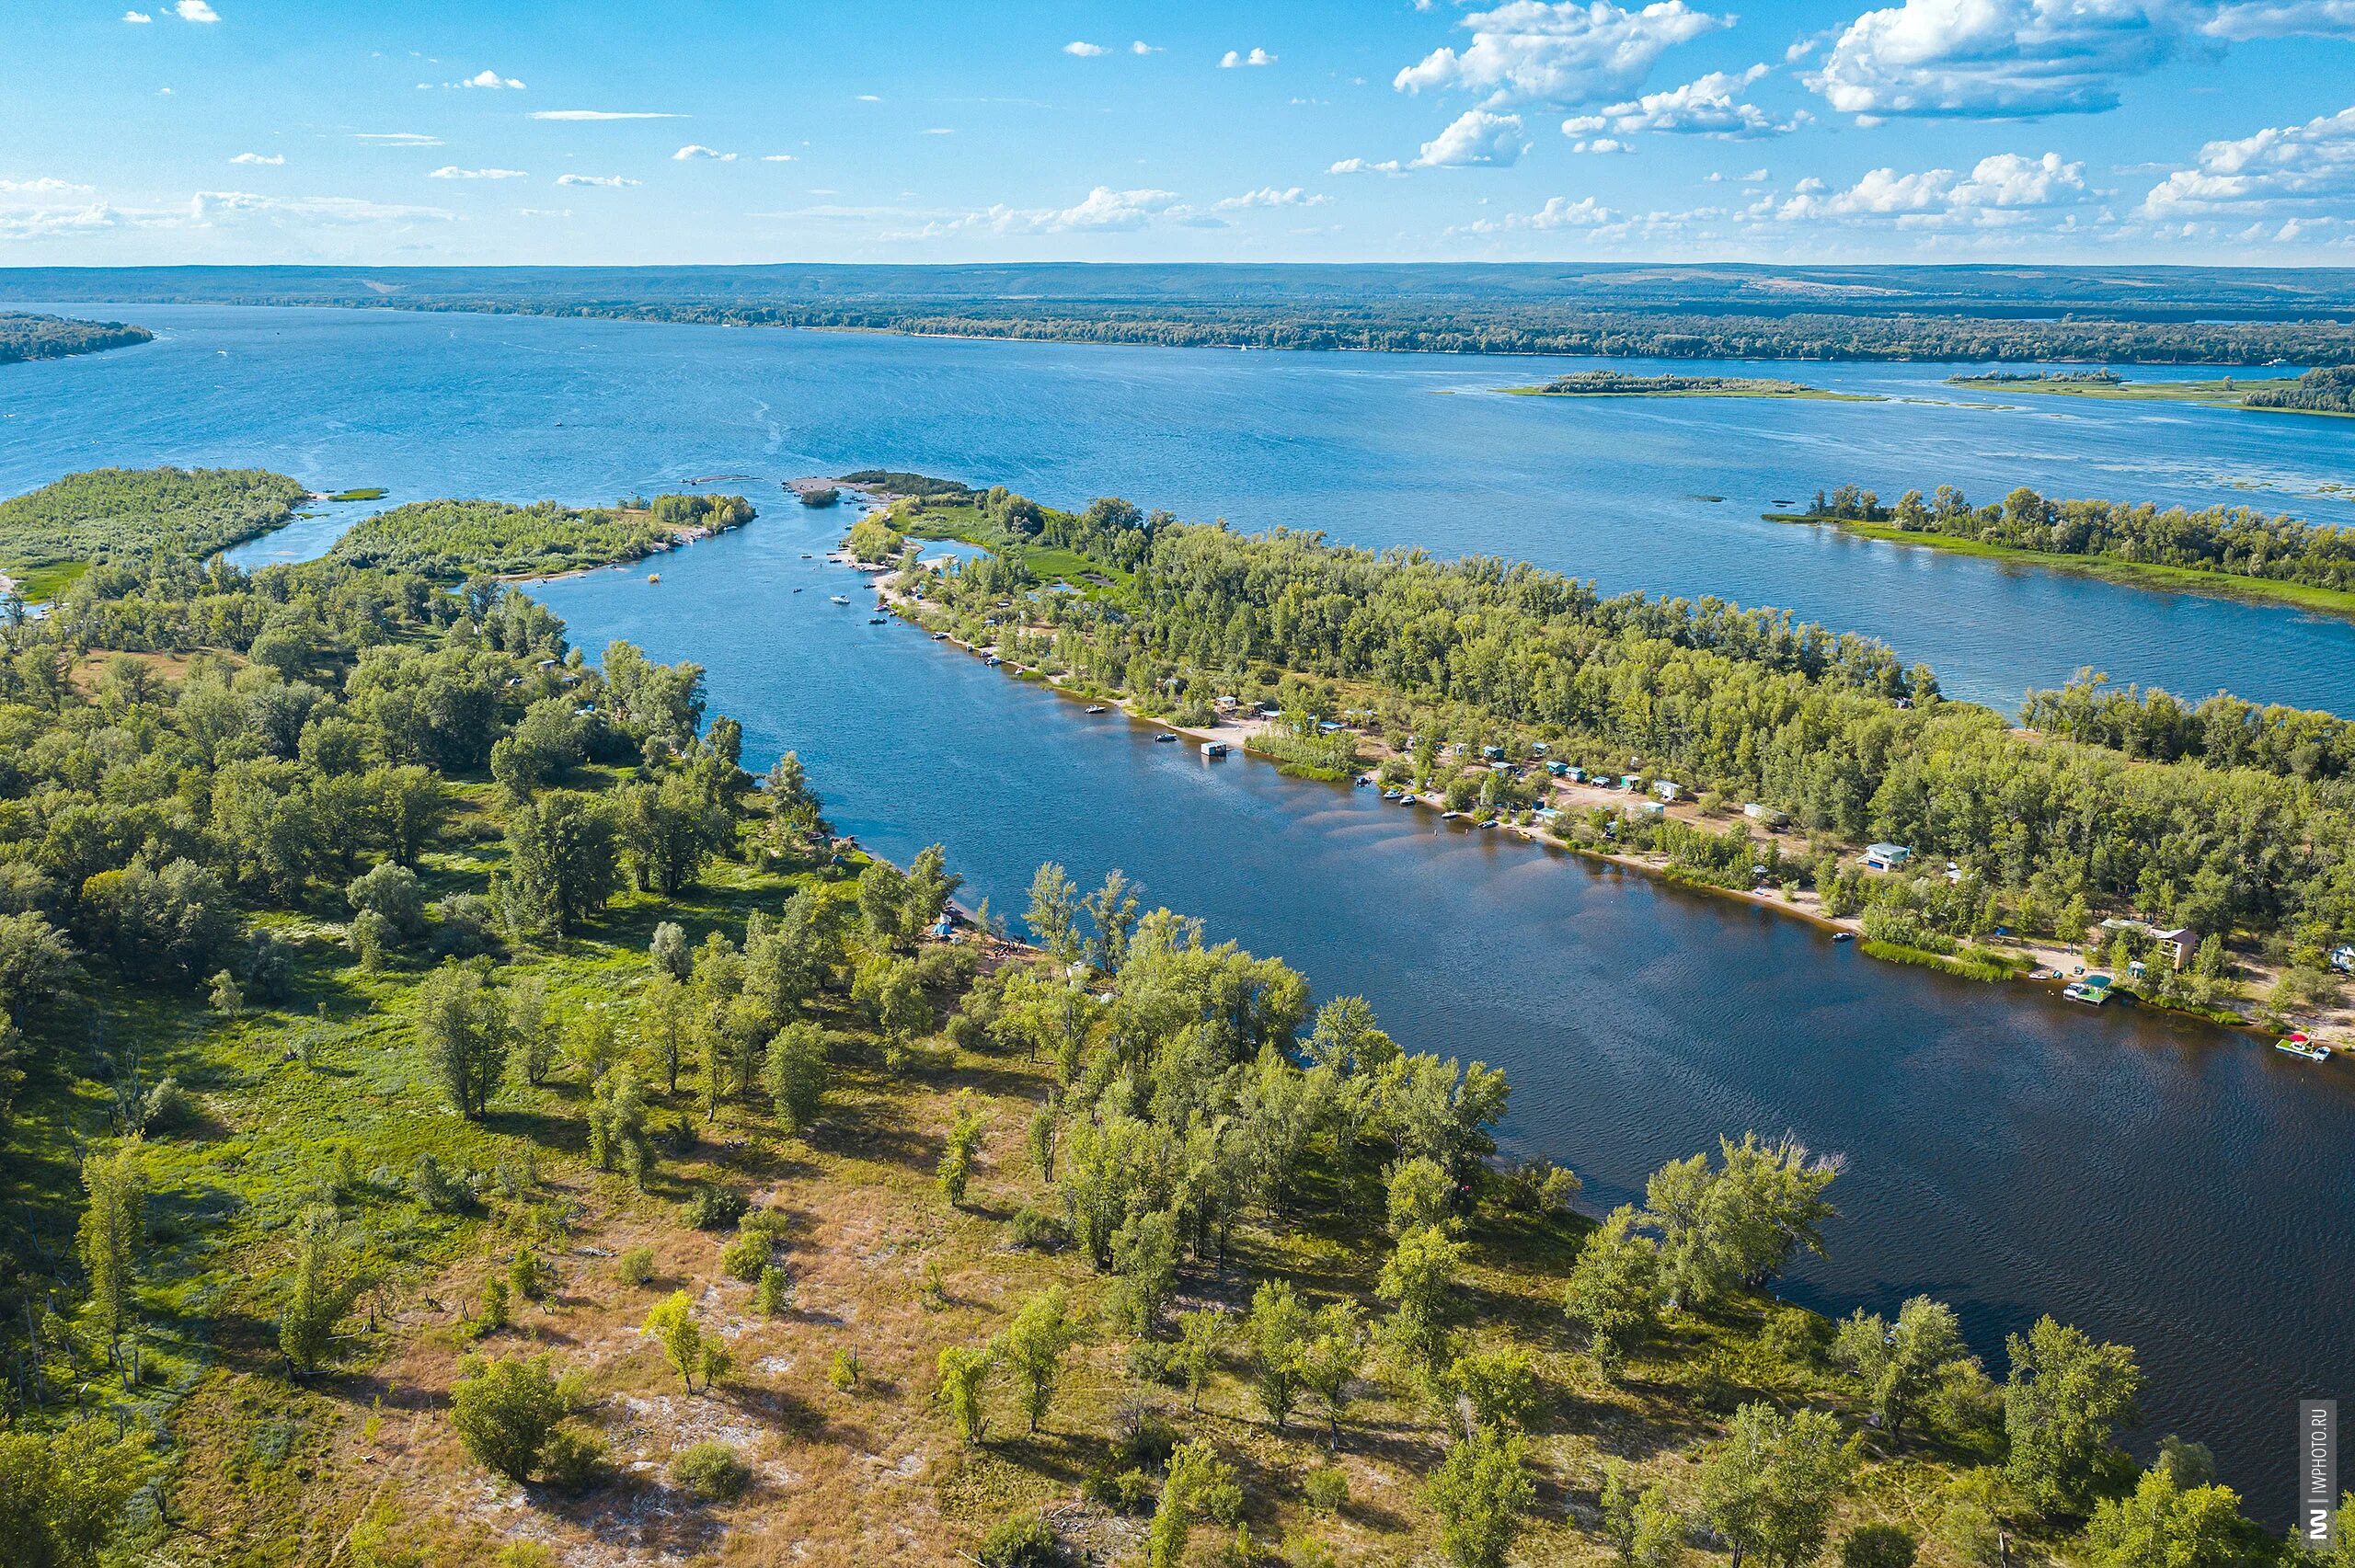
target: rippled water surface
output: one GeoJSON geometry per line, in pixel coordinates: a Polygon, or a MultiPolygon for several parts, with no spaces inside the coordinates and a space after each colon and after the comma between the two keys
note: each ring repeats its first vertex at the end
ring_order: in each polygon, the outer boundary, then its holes
{"type": "MultiPolygon", "coordinates": [[[[1507,1066],[1514,1085],[1510,1140],[1576,1165],[1596,1207],[1629,1196],[1649,1167],[1732,1130],[1791,1131],[1849,1160],[1830,1260],[1800,1268],[1790,1293],[1829,1311],[1931,1291],[1956,1301],[1982,1350],[2046,1310],[2141,1348],[2152,1427],[2208,1440],[2261,1515],[2286,1515],[2288,1402],[2302,1393],[2355,1395],[2355,1067],[2314,1068],[2212,1028],[1878,966],[1792,921],[1385,806],[1368,792],[1292,783],[1254,761],[1201,760],[827,600],[848,578],[802,555],[842,522],[786,503],[781,479],[874,464],[1001,481],[1060,503],[1116,492],[1189,516],[1325,529],[1335,539],[1529,557],[1623,589],[1733,597],[1878,635],[1937,668],[1950,691],[2001,704],[2090,663],[2120,678],[2347,709],[2355,644],[2346,622],[1853,541],[1756,520],[1759,511],[1852,477],[1884,489],[1953,480],[1982,499],[2021,481],[2055,493],[2260,504],[2355,521],[2341,494],[2355,423],[1967,393],[1942,384],[1954,367],[1808,366],[1778,372],[1892,402],[1554,401],[1494,396],[1568,362],[1104,349],[468,316],[140,306],[159,343],[99,358],[0,370],[0,492],[105,463],[263,464],[322,486],[590,501],[719,475],[764,505],[759,522],[644,570],[595,572],[539,589],[591,648],[618,635],[709,667],[716,706],[743,717],[753,758],[797,746],[842,827],[898,858],[936,839],[998,910],[1017,909],[1034,864],[1054,857],[1086,882],[1120,864],[1162,900],[1307,970],[1323,993],[1362,991],[1403,1039],[1507,1066]]],[[[315,555],[361,509],[342,508],[239,551],[248,562],[315,555]]]]}

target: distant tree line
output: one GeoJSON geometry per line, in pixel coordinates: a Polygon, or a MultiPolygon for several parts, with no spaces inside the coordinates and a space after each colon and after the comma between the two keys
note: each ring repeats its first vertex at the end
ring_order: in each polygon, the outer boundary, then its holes
{"type": "Polygon", "coordinates": [[[2246,407],[2355,414],[2355,368],[2335,365],[2309,370],[2287,389],[2261,388],[2247,392],[2242,401],[2246,407]]]}

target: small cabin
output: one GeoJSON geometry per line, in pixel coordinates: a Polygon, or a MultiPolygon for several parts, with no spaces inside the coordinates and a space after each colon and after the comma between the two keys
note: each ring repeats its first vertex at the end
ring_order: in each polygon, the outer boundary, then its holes
{"type": "Polygon", "coordinates": [[[1569,774],[1572,771],[1568,765],[1557,760],[1547,761],[1545,766],[1550,776],[1559,777],[1569,774]]]}
{"type": "Polygon", "coordinates": [[[1641,782],[1640,775],[1634,773],[1624,773],[1619,780],[1619,787],[1630,791],[1637,791],[1641,782]]]}
{"type": "Polygon", "coordinates": [[[1225,742],[1218,740],[1205,740],[1200,745],[1200,755],[1207,759],[1224,758],[1228,753],[1229,748],[1225,742]]]}
{"type": "Polygon", "coordinates": [[[1238,699],[1232,695],[1219,695],[1214,700],[1214,707],[1223,712],[1231,712],[1239,705],[1238,699]]]}
{"type": "Polygon", "coordinates": [[[2188,969],[2195,958],[2201,940],[2200,933],[2189,928],[2154,929],[2151,933],[2152,939],[2159,950],[2167,954],[2177,970],[2188,969]]]}
{"type": "Polygon", "coordinates": [[[1485,745],[1481,748],[1481,755],[1484,760],[1493,761],[1503,760],[1505,753],[1501,746],[1485,745]]]}
{"type": "Polygon", "coordinates": [[[1894,871],[1911,859],[1912,852],[1909,847],[1887,842],[1876,842],[1867,846],[1863,862],[1868,869],[1878,871],[1894,871]]]}
{"type": "Polygon", "coordinates": [[[1647,801],[1640,806],[1640,814],[1648,818],[1664,818],[1666,808],[1664,805],[1658,801],[1647,801]]]}
{"type": "Polygon", "coordinates": [[[1681,787],[1676,782],[1668,780],[1657,780],[1654,784],[1654,790],[1662,803],[1673,803],[1680,798],[1681,787]]]}
{"type": "Polygon", "coordinates": [[[1587,771],[1580,765],[1569,765],[1564,771],[1567,777],[1573,783],[1585,783],[1588,778],[1587,771]]]}
{"type": "Polygon", "coordinates": [[[1789,819],[1786,813],[1761,803],[1746,803],[1742,808],[1744,817],[1770,828],[1779,828],[1786,824],[1789,819]]]}

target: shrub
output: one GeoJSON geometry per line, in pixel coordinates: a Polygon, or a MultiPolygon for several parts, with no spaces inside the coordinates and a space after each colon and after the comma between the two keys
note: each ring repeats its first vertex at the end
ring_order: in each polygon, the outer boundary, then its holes
{"type": "Polygon", "coordinates": [[[983,1568],[1048,1568],[1059,1561],[1058,1542],[1051,1527],[1035,1512],[1003,1518],[985,1534],[977,1555],[983,1568]]]}
{"type": "Polygon", "coordinates": [[[1175,1366],[1178,1347],[1166,1342],[1140,1338],[1132,1344],[1126,1356],[1126,1365],[1130,1375],[1142,1382],[1175,1385],[1180,1379],[1175,1366]]]}
{"type": "Polygon", "coordinates": [[[846,1392],[857,1387],[861,1378],[862,1367],[860,1359],[855,1347],[837,1348],[833,1355],[829,1376],[830,1384],[839,1391],[846,1392]]]}
{"type": "Polygon", "coordinates": [[[466,1195],[463,1186],[451,1178],[432,1154],[419,1154],[412,1172],[411,1189],[417,1202],[429,1211],[439,1213],[455,1212],[464,1207],[466,1195]]]}
{"type": "Polygon", "coordinates": [[[1060,1218],[1033,1205],[1024,1204],[1005,1223],[1005,1237],[1013,1246],[1038,1251],[1053,1250],[1063,1245],[1066,1238],[1065,1229],[1060,1218]]]}
{"type": "Polygon", "coordinates": [[[743,1214],[747,1207],[745,1198],[734,1189],[715,1183],[699,1185],[685,1205],[687,1222],[695,1229],[717,1230],[733,1225],[743,1214]]]}
{"type": "Polygon", "coordinates": [[[511,1481],[524,1482],[549,1453],[551,1437],[567,1413],[566,1400],[546,1356],[484,1361],[468,1360],[452,1389],[452,1423],[468,1451],[479,1463],[511,1481]]]}
{"type": "Polygon", "coordinates": [[[729,1445],[715,1441],[704,1441],[692,1445],[674,1459],[671,1468],[672,1479],[694,1497],[706,1502],[731,1501],[741,1496],[751,1483],[751,1472],[729,1445]]]}
{"type": "Polygon", "coordinates": [[[626,1285],[645,1286],[654,1277],[654,1254],[651,1246],[638,1246],[625,1250],[615,1260],[615,1274],[617,1280],[626,1285]]]}
{"type": "Polygon", "coordinates": [[[557,1284],[554,1266],[542,1258],[528,1245],[518,1249],[509,1266],[508,1283],[514,1294],[534,1301],[545,1299],[557,1284]]]}
{"type": "Polygon", "coordinates": [[[760,1234],[740,1233],[722,1249],[720,1265],[723,1273],[731,1279],[748,1283],[758,1280],[770,1263],[772,1253],[769,1242],[760,1234]]]}
{"type": "Polygon", "coordinates": [[[1152,1476],[1141,1469],[1118,1469],[1110,1459],[1099,1463],[1083,1482],[1083,1494],[1088,1500],[1110,1511],[1127,1516],[1148,1512],[1155,1504],[1158,1489],[1152,1476]]]}
{"type": "Polygon", "coordinates": [[[790,1300],[790,1284],[783,1269],[772,1265],[763,1267],[755,1286],[752,1309],[763,1316],[775,1317],[782,1315],[790,1300]]]}
{"type": "Polygon", "coordinates": [[[1840,1547],[1841,1568],[1913,1568],[1918,1551],[1913,1538],[1901,1527],[1885,1524],[1869,1524],[1857,1527],[1842,1540],[1840,1547]]]}
{"type": "Polygon", "coordinates": [[[563,1492],[577,1494],[589,1490],[602,1479],[607,1465],[607,1449],[600,1436],[581,1427],[567,1425],[551,1433],[542,1454],[542,1469],[551,1485],[563,1492]]]}
{"type": "Polygon", "coordinates": [[[1337,1465],[1325,1465],[1310,1471],[1304,1482],[1304,1492],[1310,1506],[1321,1513],[1335,1513],[1346,1505],[1350,1498],[1350,1487],[1346,1472],[1337,1465]]]}

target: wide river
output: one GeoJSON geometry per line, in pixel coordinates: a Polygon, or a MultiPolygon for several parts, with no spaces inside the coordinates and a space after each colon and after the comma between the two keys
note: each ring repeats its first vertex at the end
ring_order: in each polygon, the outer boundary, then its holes
{"type": "MultiPolygon", "coordinates": [[[[2208,1441],[2261,1517],[2287,1517],[2292,1400],[2355,1392],[2355,1070],[2312,1067],[2211,1027],[1878,966],[1796,922],[1383,805],[1368,792],[1292,783],[1255,761],[1213,764],[827,600],[854,579],[812,559],[844,521],[786,503],[779,480],[874,464],[1005,482],[1059,503],[1112,492],[1192,516],[1323,528],[1338,539],[1525,556],[1625,588],[1782,604],[1933,662],[1953,692],[2004,704],[2087,662],[2127,679],[2349,709],[2355,635],[2344,622],[1840,539],[1755,521],[1760,509],[1852,477],[1885,490],[1951,480],[1981,498],[2023,481],[2056,493],[2260,504],[2355,521],[2355,501],[2329,486],[2355,445],[2348,422],[1963,394],[1942,383],[1954,366],[1802,366],[1818,384],[1892,394],[1890,403],[1545,401],[1488,395],[1568,362],[1107,349],[489,317],[145,306],[121,313],[164,333],[145,349],[0,371],[0,494],[101,464],[263,464],[322,486],[588,501],[722,475],[764,507],[759,522],[640,570],[595,572],[539,589],[592,650],[615,636],[707,666],[716,705],[744,720],[752,761],[798,747],[841,827],[897,858],[937,839],[996,910],[1016,910],[1035,864],[1059,859],[1084,883],[1120,864],[1161,900],[1307,971],[1322,994],[1362,991],[1405,1041],[1505,1066],[1515,1086],[1508,1139],[1575,1165],[1596,1207],[1627,1197],[1656,1163],[1752,1127],[1846,1156],[1830,1259],[1799,1267],[1788,1293],[1830,1312],[1939,1294],[2000,1368],[2002,1335],[2049,1311],[2140,1349],[2149,1429],[2208,1441]]],[[[247,562],[316,553],[351,511],[242,549],[247,562]]]]}

